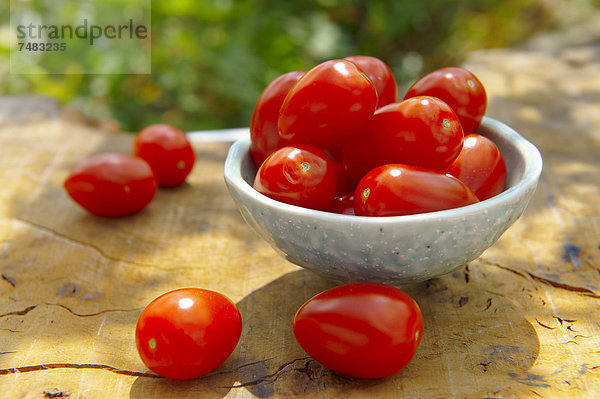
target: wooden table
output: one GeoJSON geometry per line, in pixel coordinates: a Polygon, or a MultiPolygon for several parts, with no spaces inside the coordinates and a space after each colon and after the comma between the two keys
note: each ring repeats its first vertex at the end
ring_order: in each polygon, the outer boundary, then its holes
{"type": "Polygon", "coordinates": [[[132,135],[103,132],[66,120],[52,101],[36,98],[0,97],[0,396],[4,398],[232,398],[297,396],[327,398],[447,398],[510,398],[514,397],[587,398],[600,397],[600,63],[600,46],[589,45],[551,50],[498,50],[473,53],[466,64],[486,84],[490,100],[488,115],[508,123],[539,147],[544,159],[544,171],[535,196],[521,219],[478,259],[453,274],[405,288],[422,307],[425,323],[423,340],[413,361],[396,376],[376,381],[354,380],[332,373],[307,356],[294,340],[289,320],[305,299],[333,285],[283,260],[244,223],[226,190],[221,169],[229,143],[196,144],[198,162],[186,185],[176,189],[161,189],[149,207],[135,216],[115,220],[92,217],[72,202],[61,187],[70,168],[90,155],[110,151],[130,152],[132,135]],[[150,373],[141,362],[134,346],[134,326],[143,307],[159,294],[183,286],[198,286],[220,291],[236,302],[244,319],[243,337],[231,357],[211,375],[187,382],[170,381],[150,373]]]}

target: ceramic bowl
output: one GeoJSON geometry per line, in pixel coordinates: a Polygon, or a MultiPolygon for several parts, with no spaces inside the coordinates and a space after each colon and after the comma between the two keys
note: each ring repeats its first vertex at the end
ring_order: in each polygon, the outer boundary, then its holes
{"type": "Polygon", "coordinates": [[[381,217],[368,217],[343,215],[313,210],[278,202],[255,191],[252,186],[256,170],[249,152],[250,137],[239,139],[231,146],[224,166],[224,176],[229,192],[247,223],[280,254],[291,262],[329,278],[344,282],[367,281],[401,284],[415,283],[451,272],[478,257],[489,247],[521,216],[536,188],[542,168],[542,158],[537,148],[508,126],[486,116],[477,132],[494,141],[503,155],[507,166],[507,189],[499,195],[472,205],[453,209],[405,216],[381,217]]]}

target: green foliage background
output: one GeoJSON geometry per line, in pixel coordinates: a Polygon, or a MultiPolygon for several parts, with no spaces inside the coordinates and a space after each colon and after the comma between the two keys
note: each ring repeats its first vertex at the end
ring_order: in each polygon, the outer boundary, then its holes
{"type": "MultiPolygon", "coordinates": [[[[136,131],[148,124],[158,122],[171,123],[188,130],[247,126],[256,100],[264,87],[279,74],[293,70],[306,70],[326,59],[362,54],[379,57],[390,65],[401,86],[433,68],[460,63],[467,51],[479,48],[502,47],[517,44],[534,33],[550,28],[557,22],[551,0],[373,0],[369,1],[347,0],[153,0],[152,5],[152,75],[93,75],[81,74],[53,75],[49,74],[29,75],[9,74],[4,61],[1,65],[0,86],[5,93],[35,93],[54,97],[63,104],[79,108],[90,118],[113,118],[120,122],[125,130],[136,131]]],[[[10,44],[5,39],[0,45],[0,56],[7,57],[10,44]]],[[[594,0],[572,0],[580,8],[589,7],[594,0]]],[[[3,26],[8,27],[8,9],[0,8],[3,26]]]]}

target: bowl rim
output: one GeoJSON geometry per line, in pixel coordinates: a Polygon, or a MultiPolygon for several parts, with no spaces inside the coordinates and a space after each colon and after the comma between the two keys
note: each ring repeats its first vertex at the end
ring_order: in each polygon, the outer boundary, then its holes
{"type": "Polygon", "coordinates": [[[498,133],[509,141],[521,155],[524,161],[524,168],[521,179],[512,186],[493,197],[470,205],[444,210],[408,215],[379,217],[375,216],[361,216],[341,214],[311,209],[285,203],[272,199],[256,191],[242,176],[242,163],[244,156],[249,155],[250,141],[250,134],[233,143],[228,152],[224,166],[224,177],[227,184],[235,186],[246,195],[263,206],[270,208],[275,208],[279,211],[298,217],[310,217],[331,222],[344,222],[381,225],[432,221],[443,219],[450,219],[461,218],[480,213],[488,209],[516,200],[530,188],[536,186],[542,170],[543,161],[539,149],[509,126],[493,118],[484,116],[479,129],[498,133]]]}

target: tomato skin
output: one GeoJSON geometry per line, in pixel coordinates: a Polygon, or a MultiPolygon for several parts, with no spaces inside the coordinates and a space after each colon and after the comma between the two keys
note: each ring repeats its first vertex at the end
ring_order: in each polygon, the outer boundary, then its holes
{"type": "Polygon", "coordinates": [[[423,327],[423,320],[421,312],[417,304],[410,296],[399,289],[388,285],[375,283],[353,283],[332,288],[313,297],[302,305],[292,320],[293,332],[300,346],[318,362],[335,371],[352,377],[373,379],[386,377],[394,374],[406,366],[414,355],[421,339],[423,327]]]}
{"type": "Polygon", "coordinates": [[[463,141],[463,131],[457,116],[447,104],[437,98],[422,96],[390,104],[377,110],[372,119],[365,127],[360,135],[344,144],[343,153],[343,162],[345,170],[353,181],[357,182],[368,172],[379,165],[394,163],[412,164],[442,171],[459,155],[463,141]]]}
{"type": "Polygon", "coordinates": [[[85,209],[96,216],[111,217],[120,217],[130,215],[139,212],[151,202],[157,192],[157,182],[151,167],[143,159],[120,153],[107,153],[94,156],[78,164],[71,172],[65,180],[63,185],[65,190],[73,200],[85,209]]]}
{"type": "Polygon", "coordinates": [[[446,102],[457,114],[463,127],[465,134],[474,133],[478,128],[486,110],[487,104],[487,95],[484,87],[480,80],[472,73],[464,68],[454,67],[446,67],[434,71],[424,76],[415,83],[407,92],[403,99],[425,95],[436,97],[446,102]]]}
{"type": "Polygon", "coordinates": [[[280,109],[285,97],[289,91],[305,72],[301,71],[293,71],[280,76],[267,85],[259,97],[254,108],[250,124],[250,132],[251,142],[250,149],[251,155],[256,166],[258,168],[271,153],[283,146],[280,142],[278,124],[278,118],[280,109]]]}
{"type": "Polygon", "coordinates": [[[284,147],[271,154],[263,163],[255,176],[254,189],[266,196],[281,202],[312,209],[321,210],[326,210],[332,201],[338,185],[338,176],[335,165],[325,152],[311,145],[297,145],[284,147]]]}
{"type": "Polygon", "coordinates": [[[377,109],[378,108],[397,101],[397,85],[393,74],[389,66],[379,59],[375,57],[362,55],[356,55],[354,56],[344,58],[356,64],[371,80],[375,86],[378,97],[377,109]]]}
{"type": "Polygon", "coordinates": [[[356,215],[363,216],[398,216],[437,211],[464,206],[478,202],[477,198],[467,186],[455,177],[433,170],[411,165],[393,164],[387,164],[376,168],[369,172],[359,183],[354,194],[354,207],[356,215]]]}
{"type": "Polygon", "coordinates": [[[155,173],[158,184],[163,187],[173,187],[181,185],[185,180],[193,168],[195,161],[195,153],[184,132],[177,128],[166,124],[155,124],[142,129],[136,136],[133,146],[133,154],[145,160],[151,167],[155,173]]]}
{"type": "Polygon", "coordinates": [[[333,213],[349,215],[355,215],[354,208],[354,191],[341,196],[336,196],[330,206],[328,211],[333,213]]]}
{"type": "Polygon", "coordinates": [[[505,189],[507,173],[504,159],[498,148],[493,141],[483,136],[476,134],[466,135],[463,147],[459,155],[446,171],[449,174],[453,175],[466,184],[481,201],[492,197],[500,193],[505,189]]]}
{"type": "Polygon", "coordinates": [[[353,63],[347,60],[337,59],[323,62],[310,70],[294,85],[285,98],[281,108],[278,120],[279,133],[282,140],[286,145],[293,144],[308,144],[326,149],[338,147],[345,141],[359,132],[372,116],[377,104],[377,95],[375,87],[369,78],[353,63]]]}
{"type": "Polygon", "coordinates": [[[217,292],[199,288],[181,288],[164,294],[153,300],[142,312],[136,325],[135,336],[137,350],[144,364],[152,371],[164,377],[180,380],[197,378],[215,369],[227,359],[235,348],[241,335],[242,327],[241,316],[235,304],[225,296],[217,292]]]}

